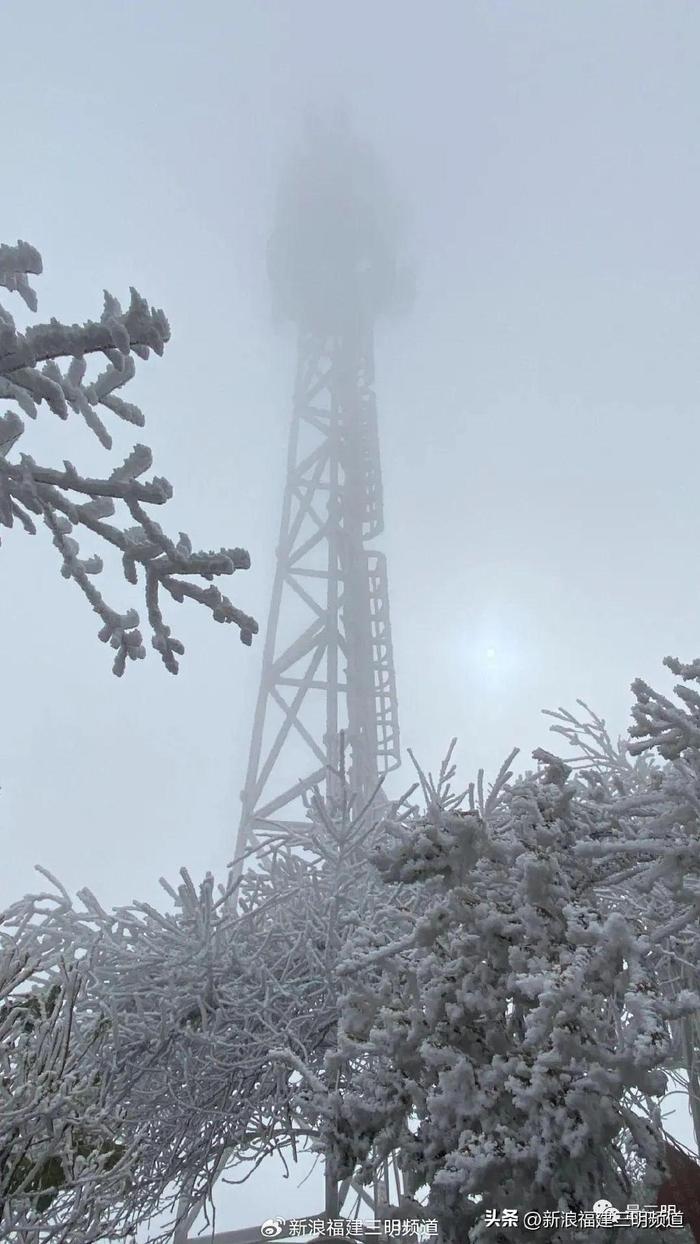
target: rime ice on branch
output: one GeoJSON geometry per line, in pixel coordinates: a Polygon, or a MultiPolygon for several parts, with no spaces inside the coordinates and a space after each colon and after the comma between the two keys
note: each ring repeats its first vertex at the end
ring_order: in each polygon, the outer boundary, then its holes
{"type": "MultiPolygon", "coordinates": [[[[29,455],[10,456],[24,431],[24,422],[12,407],[0,415],[0,525],[10,528],[18,521],[30,535],[36,532],[35,518],[48,528],[62,561],[62,575],[75,581],[101,619],[100,639],[115,648],[114,674],[122,675],[127,659],[144,658],[145,650],[136,610],[121,613],[110,607],[92,581],[104,565],[98,556],[81,558],[75,529],[85,529],[121,552],[125,579],[134,585],[143,574],[148,622],[154,647],[170,672],[176,673],[184,645],[172,635],[161,611],[162,590],[178,603],[187,597],[208,607],[216,621],[236,624],[243,643],[250,644],[258,624],[229,601],[213,584],[213,578],[250,567],[249,553],[239,548],[195,552],[185,533],[173,542],[151,516],[147,507],[164,504],[172,494],[171,484],[163,478],[142,479],[152,464],[151,451],[137,444],[124,462],[102,478],[84,478],[68,460],[60,470],[40,465],[29,455]],[[119,503],[129,513],[133,525],[111,522],[119,503]],[[192,582],[192,577],[209,583],[192,582]]],[[[112,441],[102,416],[113,416],[139,427],[145,422],[141,410],[116,394],[135,374],[134,355],[146,360],[152,350],[160,356],[171,333],[164,313],[154,309],[132,287],[129,307],[124,311],[116,299],[106,292],[102,318],[79,325],[64,325],[55,320],[19,332],[10,314],[0,304],[0,395],[33,420],[42,402],[63,421],[73,412],[82,418],[104,447],[110,450],[112,441]],[[87,356],[104,355],[108,366],[92,380],[87,379],[87,356]]],[[[19,294],[33,312],[38,304],[28,276],[42,273],[41,255],[25,242],[0,247],[0,285],[19,294]]]]}
{"type": "MultiPolygon", "coordinates": [[[[599,717],[582,723],[560,709],[556,729],[579,756],[566,761],[538,748],[538,771],[513,780],[510,756],[489,791],[480,775],[464,796],[451,790],[454,773],[449,753],[436,780],[419,770],[423,805],[386,804],[381,823],[350,793],[342,770],[339,801],[309,800],[307,828],[276,835],[237,881],[238,904],[208,876],[197,890],[186,871],[165,912],[142,902],[107,912],[86,889],[75,906],[64,888],[23,899],[0,918],[0,1203],[0,1233],[24,1227],[72,1244],[119,1238],[158,1211],[173,1219],[151,1242],[167,1244],[183,1184],[193,1205],[204,1205],[224,1166],[248,1170],[271,1152],[292,1155],[308,1144],[328,1162],[326,1217],[338,1216],[337,1188],[347,1179],[363,1192],[379,1183],[377,1218],[438,1219],[442,1244],[496,1240],[485,1213],[508,1204],[527,1211],[589,1209],[597,1198],[644,1204],[665,1176],[662,1104],[670,1079],[697,1101],[700,934],[699,749],[691,740],[675,761],[629,762],[634,745],[614,748],[599,717]],[[402,1176],[399,1188],[383,1179],[389,1159],[402,1176]],[[59,1057],[71,1077],[50,1078],[59,1057]]],[[[643,1244],[637,1229],[615,1228],[620,1244],[643,1244]]],[[[609,1229],[585,1230],[590,1244],[607,1244],[609,1229]]],[[[508,1231],[511,1244],[533,1238],[525,1226],[508,1231]]],[[[569,1244],[569,1229],[546,1235],[553,1244],[569,1244]]],[[[690,731],[697,710],[679,713],[690,731]]],[[[666,726],[649,722],[652,740],[666,726]]]]}

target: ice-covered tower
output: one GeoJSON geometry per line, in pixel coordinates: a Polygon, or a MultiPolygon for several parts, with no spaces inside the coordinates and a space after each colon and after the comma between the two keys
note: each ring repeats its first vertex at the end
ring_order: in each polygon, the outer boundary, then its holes
{"type": "MultiPolygon", "coordinates": [[[[406,277],[397,270],[393,243],[397,230],[390,200],[377,162],[340,117],[329,124],[309,123],[303,143],[280,189],[276,226],[269,245],[269,268],[276,314],[297,327],[298,354],[279,545],[236,849],[237,860],[270,829],[307,827],[303,796],[319,785],[332,797],[344,737],[345,769],[353,793],[363,801],[375,791],[380,777],[399,765],[399,735],[385,557],[372,543],[383,530],[382,484],[373,373],[374,324],[378,317],[402,306],[410,294],[406,277]]],[[[259,1226],[215,1233],[216,1244],[254,1244],[263,1237],[259,1226]]],[[[192,1204],[175,1235],[175,1244],[196,1239],[188,1233],[201,1206],[192,1204]]],[[[350,1189],[337,1188],[327,1171],[327,1203],[340,1209],[350,1189]]],[[[355,1189],[371,1211],[373,1202],[366,1187],[355,1189]]],[[[185,1189],[181,1209],[189,1203],[185,1189]]]]}
{"type": "Polygon", "coordinates": [[[271,826],[305,824],[303,796],[318,784],[332,794],[342,732],[351,789],[362,799],[371,794],[381,776],[399,765],[399,734],[385,557],[372,543],[383,530],[382,484],[373,373],[374,324],[378,315],[391,311],[402,298],[394,251],[395,222],[381,172],[371,152],[358,142],[341,118],[328,125],[309,123],[303,145],[281,186],[275,230],[269,245],[269,270],[277,315],[296,324],[298,355],[280,538],[236,852],[237,858],[271,826]]]}

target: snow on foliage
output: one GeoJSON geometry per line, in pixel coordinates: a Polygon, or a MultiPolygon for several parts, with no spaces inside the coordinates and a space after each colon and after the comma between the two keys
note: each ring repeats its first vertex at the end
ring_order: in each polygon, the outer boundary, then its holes
{"type": "Polygon", "coordinates": [[[504,772],[488,799],[462,812],[443,787],[425,783],[428,812],[413,825],[389,824],[386,842],[375,854],[376,865],[390,888],[407,880],[416,890],[413,945],[373,966],[352,950],[346,966],[350,980],[361,975],[364,1009],[350,985],[351,1018],[347,1019],[342,1001],[338,1043],[353,1070],[349,1081],[357,1100],[372,1099],[381,1125],[376,1135],[366,1133],[365,1162],[377,1163],[396,1150],[409,1188],[429,1187],[427,1210],[440,1222],[444,1241],[477,1240],[487,1233],[484,1212],[507,1205],[525,1210],[590,1208],[600,1196],[622,1205],[629,1192],[621,1143],[627,1141],[661,1177],[659,1133],[632,1110],[629,1097],[658,1098],[667,1086],[662,1070],[670,1045],[668,1022],[696,1008],[698,1000],[689,994],[665,1000],[648,965],[648,943],[633,922],[598,898],[606,867],[606,826],[597,808],[579,799],[566,767],[542,754],[543,772],[513,783],[504,772]]]}
{"type": "MultiPolygon", "coordinates": [[[[298,1078],[284,1058],[271,1057],[271,1050],[281,1042],[303,1066],[323,1071],[323,1055],[333,1042],[337,1021],[336,961],[358,919],[380,929],[388,914],[373,915],[373,898],[381,883],[368,884],[366,842],[372,823],[343,804],[331,807],[316,799],[303,859],[295,842],[270,840],[266,854],[236,884],[236,895],[216,891],[211,876],[197,889],[184,869],[177,890],[164,883],[173,905],[165,914],[140,902],[108,913],[86,889],[75,906],[64,892],[25,899],[5,916],[6,927],[34,933],[56,958],[68,946],[79,963],[85,987],[73,1012],[70,1045],[92,1030],[94,1014],[104,1018],[100,1044],[83,1053],[86,1080],[104,1085],[122,1165],[90,1183],[91,1214],[97,1204],[104,1237],[118,1239],[157,1212],[173,1219],[184,1180],[193,1203],[207,1197],[224,1158],[257,1163],[273,1151],[295,1153],[314,1133],[291,1109],[298,1078]],[[123,1187],[124,1163],[128,1169],[128,1196],[123,1187]]],[[[12,1195],[12,1220],[57,1224],[65,1244],[82,1244],[93,1238],[82,1180],[57,1136],[55,1150],[62,1173],[62,1194],[48,1206],[37,1199],[42,1190],[32,1184],[12,1195]]],[[[148,1234],[151,1240],[168,1238],[172,1225],[148,1234]]]]}
{"type": "Polygon", "coordinates": [[[4,1239],[25,1239],[22,1233],[43,1224],[42,1240],[83,1239],[87,1241],[101,1238],[105,1196],[125,1196],[131,1157],[117,1139],[123,1112],[108,1057],[102,1057],[110,1031],[110,1020],[87,994],[87,965],[65,941],[58,941],[46,915],[54,911],[54,895],[37,895],[28,908],[26,902],[3,914],[0,924],[0,1236],[4,1239]],[[63,1230],[67,1223],[77,1235],[64,1237],[63,1230]]]}
{"type": "MultiPolygon", "coordinates": [[[[664,1176],[663,1098],[670,1078],[684,1073],[692,1095],[697,1065],[700,857],[699,702],[685,695],[673,710],[674,750],[668,754],[669,704],[639,685],[633,741],[613,745],[597,717],[580,722],[560,709],[555,727],[577,754],[564,760],[539,749],[536,771],[513,778],[512,755],[488,792],[482,777],[462,797],[454,794],[449,756],[436,780],[419,772],[424,800],[359,811],[347,802],[313,801],[306,835],[272,838],[230,892],[216,891],[211,876],[197,889],[185,872],[167,913],[139,903],[107,913],[87,890],[76,907],[64,892],[21,901],[5,918],[6,977],[12,979],[18,946],[51,971],[22,985],[44,1001],[21,1004],[57,1033],[75,1074],[54,1099],[41,1062],[13,1037],[8,1100],[43,1102],[59,1123],[24,1181],[5,1190],[5,1222],[42,1225],[68,1244],[91,1240],[91,1206],[98,1206],[104,1233],[116,1240],[163,1208],[174,1218],[183,1182],[191,1205],[205,1200],[222,1168],[242,1179],[240,1163],[311,1144],[327,1159],[327,1215],[338,1214],[338,1182],[352,1178],[373,1188],[379,1217],[438,1220],[442,1243],[538,1239],[603,1241],[609,1228],[538,1232],[487,1226],[486,1210],[588,1210],[603,1197],[619,1207],[654,1192],[664,1176]],[[89,1137],[74,1140],[60,1113],[89,1122],[89,1137]],[[395,1194],[385,1174],[390,1160],[402,1173],[395,1194]],[[60,1169],[50,1200],[44,1170],[60,1169]],[[101,1127],[107,1127],[113,1148],[104,1151],[101,1127]],[[79,972],[80,988],[61,984],[79,972]]],[[[3,1132],[8,1158],[17,1167],[29,1132],[3,1132]]],[[[646,1240],[644,1231],[616,1226],[616,1240],[646,1240]]]]}
{"type": "MultiPolygon", "coordinates": [[[[105,420],[113,416],[139,427],[145,422],[141,411],[117,394],[135,375],[134,355],[146,360],[152,351],[161,356],[171,331],[163,312],[152,309],[133,288],[127,310],[106,292],[101,320],[70,326],[52,320],[19,333],[10,314],[0,304],[0,397],[13,405],[0,418],[0,525],[10,528],[17,522],[30,534],[36,533],[35,518],[47,527],[61,558],[63,575],[76,583],[101,619],[100,639],[115,648],[114,673],[122,675],[127,660],[146,656],[137,613],[133,608],[122,614],[109,606],[91,580],[103,569],[100,556],[81,558],[75,531],[89,532],[121,553],[125,579],[134,585],[143,574],[147,614],[153,645],[169,671],[176,674],[183,649],[162,616],[160,598],[163,590],[177,603],[188,597],[207,607],[216,621],[236,624],[242,641],[249,645],[258,625],[215,588],[212,579],[250,566],[249,554],[239,547],[215,552],[193,551],[189,538],[181,532],[177,542],[168,537],[146,508],[164,504],[173,495],[170,483],[162,478],[142,479],[152,466],[151,450],[140,444],[104,478],[86,478],[67,460],[61,469],[41,466],[28,454],[10,457],[26,428],[20,413],[33,421],[43,403],[61,420],[79,414],[106,450],[112,444],[105,420]],[[87,374],[87,359],[92,354],[105,356],[107,367],[91,380],[87,374]],[[128,512],[132,524],[110,523],[119,502],[128,512]],[[209,583],[208,588],[190,580],[193,576],[209,583]]],[[[42,272],[41,255],[25,242],[0,246],[0,286],[19,294],[32,312],[38,303],[28,277],[42,272]]]]}

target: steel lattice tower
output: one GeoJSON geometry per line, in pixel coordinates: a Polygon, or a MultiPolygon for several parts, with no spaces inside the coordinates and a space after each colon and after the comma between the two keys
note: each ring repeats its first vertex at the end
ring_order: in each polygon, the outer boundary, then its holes
{"type": "Polygon", "coordinates": [[[298,335],[298,357],[286,480],[277,563],[235,855],[238,860],[268,827],[305,825],[303,796],[322,783],[332,796],[338,767],[341,731],[348,754],[350,791],[364,801],[376,789],[379,779],[399,765],[399,734],[385,557],[369,545],[383,530],[382,482],[373,377],[374,317],[389,308],[396,292],[395,270],[377,167],[340,122],[325,131],[317,127],[284,184],[268,258],[278,310],[296,323],[298,335]]]}
{"type": "MultiPolygon", "coordinates": [[[[400,300],[392,243],[393,225],[390,203],[372,155],[353,138],[341,117],[330,126],[310,125],[303,148],[283,184],[268,258],[277,313],[296,325],[297,363],[279,544],[233,869],[238,876],[245,853],[269,832],[306,827],[304,797],[320,785],[331,799],[337,791],[341,745],[350,793],[363,803],[376,793],[381,778],[400,764],[399,733],[385,556],[369,544],[383,531],[383,499],[374,382],[374,327],[377,316],[394,308],[400,300]]],[[[261,1239],[260,1227],[215,1233],[216,1244],[253,1244],[261,1239]]],[[[200,1207],[193,1205],[174,1236],[174,1244],[190,1244],[189,1231],[200,1207]]],[[[352,1184],[330,1191],[340,1209],[352,1184]]],[[[365,1188],[355,1189],[371,1210],[374,1202],[365,1188]]]]}

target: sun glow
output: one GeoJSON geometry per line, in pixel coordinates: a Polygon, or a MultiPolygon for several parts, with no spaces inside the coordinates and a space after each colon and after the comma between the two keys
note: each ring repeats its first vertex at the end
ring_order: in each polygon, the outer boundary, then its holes
{"type": "Polygon", "coordinates": [[[482,682],[490,687],[496,687],[518,678],[526,664],[522,628],[506,623],[502,617],[495,618],[493,614],[478,620],[468,640],[464,654],[467,666],[475,682],[482,682]]]}

